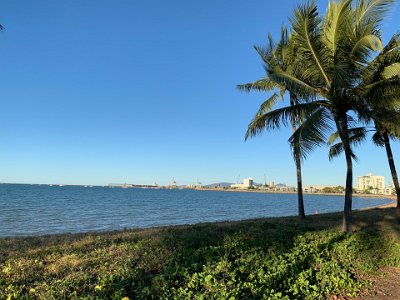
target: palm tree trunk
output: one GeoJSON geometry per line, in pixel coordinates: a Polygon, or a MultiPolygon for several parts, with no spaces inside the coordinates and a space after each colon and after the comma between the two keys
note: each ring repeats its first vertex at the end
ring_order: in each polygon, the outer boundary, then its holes
{"type": "Polygon", "coordinates": [[[393,183],[395,187],[397,198],[396,215],[396,219],[399,224],[400,224],[400,187],[396,169],[391,148],[390,141],[388,135],[386,131],[384,131],[383,136],[389,165],[393,181],[393,183]]]}
{"type": "Polygon", "coordinates": [[[341,126],[338,128],[339,130],[343,145],[346,159],[347,169],[346,180],[345,199],[343,215],[343,223],[342,227],[344,232],[352,232],[352,201],[353,185],[352,187],[353,179],[352,160],[350,143],[349,140],[348,129],[347,114],[344,114],[341,118],[341,126]]]}
{"type": "MultiPolygon", "coordinates": [[[[297,151],[294,151],[294,155],[295,159],[297,174],[297,185],[298,205],[298,214],[300,219],[305,219],[305,214],[304,203],[302,185],[301,163],[300,155],[297,151]]],[[[293,133],[297,130],[294,118],[293,117],[291,119],[292,131],[293,133]]],[[[294,105],[295,103],[295,99],[294,95],[290,94],[290,105],[294,105]]]]}
{"type": "Polygon", "coordinates": [[[305,219],[305,212],[303,196],[302,183],[301,165],[301,161],[298,153],[296,153],[295,156],[296,165],[297,173],[297,185],[298,205],[298,214],[300,218],[301,219],[305,219]]]}

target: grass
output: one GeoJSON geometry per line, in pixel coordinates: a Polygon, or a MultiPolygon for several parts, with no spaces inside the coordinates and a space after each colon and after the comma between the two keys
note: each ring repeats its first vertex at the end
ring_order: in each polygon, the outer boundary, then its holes
{"type": "Polygon", "coordinates": [[[180,226],[118,232],[56,235],[22,238],[0,239],[0,299],[59,299],[63,298],[156,299],[321,299],[334,295],[355,296],[372,285],[365,278],[386,266],[400,267],[400,226],[394,223],[394,208],[355,211],[356,233],[346,234],[340,232],[341,214],[329,214],[310,216],[305,223],[293,217],[264,219],[234,222],[212,223],[189,226],[180,226]]]}

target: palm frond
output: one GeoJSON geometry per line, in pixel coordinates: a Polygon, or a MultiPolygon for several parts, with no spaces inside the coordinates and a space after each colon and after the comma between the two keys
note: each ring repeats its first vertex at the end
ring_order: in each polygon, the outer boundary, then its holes
{"type": "MultiPolygon", "coordinates": [[[[364,127],[354,127],[356,128],[351,128],[348,130],[349,136],[349,141],[351,145],[356,146],[358,145],[365,140],[367,132],[366,128],[364,127]]],[[[340,140],[340,136],[339,132],[334,132],[328,139],[327,143],[328,145],[332,145],[338,140],[340,140]]]]}
{"type": "Polygon", "coordinates": [[[355,11],[356,13],[356,26],[360,26],[360,24],[374,22],[378,23],[382,21],[387,12],[392,8],[396,1],[394,0],[360,0],[356,5],[355,11]]]}
{"type": "Polygon", "coordinates": [[[274,59],[275,52],[276,48],[276,45],[274,41],[273,40],[271,33],[269,33],[268,36],[268,42],[266,46],[259,46],[255,45],[253,46],[256,51],[262,59],[263,61],[267,66],[271,64],[274,59]]]}
{"type": "Polygon", "coordinates": [[[330,146],[329,153],[328,152],[328,157],[330,161],[339,156],[344,152],[344,148],[342,143],[341,142],[330,146]]]}
{"type": "Polygon", "coordinates": [[[297,129],[290,138],[289,141],[292,151],[295,156],[298,155],[303,159],[305,159],[315,147],[325,144],[326,133],[331,130],[330,122],[331,124],[330,113],[323,106],[316,111],[305,119],[298,127],[297,129]]]}
{"type": "Polygon", "coordinates": [[[400,138],[400,114],[398,111],[388,110],[384,109],[386,110],[375,111],[374,118],[375,127],[376,127],[379,132],[386,131],[391,137],[396,138],[400,138]]]}
{"type": "Polygon", "coordinates": [[[266,65],[269,65],[271,61],[273,54],[272,50],[268,47],[253,45],[254,48],[261,58],[266,65]]]}
{"type": "Polygon", "coordinates": [[[276,84],[269,79],[268,77],[263,77],[265,78],[256,81],[252,83],[237,85],[237,89],[247,92],[254,91],[264,92],[271,91],[276,87],[276,84]]]}
{"type": "MultiPolygon", "coordinates": [[[[363,127],[358,127],[356,128],[351,128],[348,130],[349,136],[349,142],[351,146],[351,147],[360,145],[361,143],[365,141],[367,133],[367,130],[363,127]]],[[[330,145],[329,155],[328,153],[329,160],[331,160],[336,157],[343,153],[344,149],[343,144],[341,141],[335,144],[332,144],[340,138],[339,134],[340,133],[336,132],[330,136],[328,140],[328,145],[330,145]]],[[[352,149],[351,150],[351,155],[354,160],[357,160],[357,156],[354,153],[352,149]]]]}
{"type": "Polygon", "coordinates": [[[400,139],[400,124],[397,122],[394,123],[390,122],[386,122],[385,125],[385,129],[390,137],[398,139],[400,139]]]}
{"type": "Polygon", "coordinates": [[[381,52],[365,67],[361,75],[362,79],[362,84],[367,85],[372,83],[377,80],[381,78],[385,68],[400,62],[400,34],[398,33],[393,35],[391,39],[385,46],[381,52]]]}
{"type": "Polygon", "coordinates": [[[323,27],[324,32],[325,44],[331,51],[331,53],[335,54],[340,43],[338,42],[342,41],[341,34],[344,26],[347,26],[348,18],[351,7],[351,0],[347,0],[338,2],[334,1],[330,1],[328,5],[325,23],[323,27]]]}
{"type": "MultiPolygon", "coordinates": [[[[339,156],[344,152],[344,148],[342,143],[338,143],[333,145],[332,145],[329,150],[328,157],[331,162],[334,158],[335,158],[339,156]]],[[[353,160],[354,159],[356,162],[358,159],[358,157],[354,154],[355,153],[351,150],[350,154],[353,160]]]]}
{"type": "Polygon", "coordinates": [[[321,25],[321,18],[319,18],[317,8],[313,0],[312,2],[297,7],[294,12],[294,16],[290,19],[291,21],[294,33],[294,37],[299,48],[299,53],[302,57],[303,62],[307,64],[305,69],[304,69],[308,77],[316,79],[322,76],[325,85],[329,88],[331,84],[326,64],[329,57],[328,53],[322,42],[323,37],[320,29],[321,25]]]}
{"type": "Polygon", "coordinates": [[[273,106],[274,106],[279,99],[281,97],[276,93],[273,94],[273,95],[261,104],[259,109],[256,114],[256,116],[260,116],[269,112],[272,111],[273,106]]]}
{"type": "Polygon", "coordinates": [[[383,70],[382,76],[387,79],[390,78],[397,76],[400,76],[400,63],[397,62],[387,67],[383,70]]]}
{"type": "Polygon", "coordinates": [[[364,72],[365,66],[370,63],[373,52],[380,50],[382,51],[382,46],[381,35],[379,26],[385,15],[394,4],[395,0],[359,0],[354,7],[354,16],[355,16],[352,33],[349,37],[352,47],[350,52],[360,75],[364,72]]]}
{"type": "Polygon", "coordinates": [[[398,32],[394,34],[389,41],[385,46],[382,52],[385,54],[399,47],[400,47],[400,33],[398,32]]]}
{"type": "Polygon", "coordinates": [[[358,146],[363,142],[365,141],[367,135],[367,131],[365,127],[360,127],[356,128],[353,128],[349,129],[349,139],[350,145],[354,146],[358,146]]]}
{"type": "Polygon", "coordinates": [[[362,93],[360,93],[361,96],[368,100],[368,101],[375,111],[376,110],[388,109],[390,108],[394,109],[399,106],[400,94],[400,76],[395,76],[387,79],[383,79],[374,82],[364,87],[362,93]]]}
{"type": "Polygon", "coordinates": [[[375,145],[379,147],[383,147],[385,144],[384,139],[382,135],[379,131],[378,131],[374,133],[372,137],[372,141],[375,145]]]}
{"type": "Polygon", "coordinates": [[[365,60],[360,58],[365,58],[370,52],[371,51],[375,52],[379,50],[382,51],[383,48],[381,39],[377,36],[372,34],[367,34],[369,35],[362,35],[359,40],[355,43],[350,53],[350,56],[356,58],[358,63],[365,63],[365,60]]]}
{"type": "Polygon", "coordinates": [[[327,144],[329,145],[333,145],[336,141],[340,139],[340,136],[338,132],[336,131],[335,133],[331,134],[327,140],[327,144]]]}
{"type": "Polygon", "coordinates": [[[315,89],[315,88],[296,76],[277,67],[276,67],[269,70],[269,76],[271,80],[277,83],[285,86],[288,91],[292,92],[301,98],[306,99],[315,99],[318,94],[326,94],[325,91],[319,91],[315,89]]]}
{"type": "Polygon", "coordinates": [[[279,42],[276,46],[275,53],[276,53],[276,57],[278,57],[282,65],[283,69],[287,69],[288,65],[289,67],[292,59],[290,56],[290,51],[289,53],[290,48],[288,47],[289,43],[289,36],[288,29],[284,26],[282,26],[281,31],[281,37],[279,42]]]}
{"type": "Polygon", "coordinates": [[[315,102],[304,103],[288,106],[281,108],[262,114],[257,114],[251,122],[245,135],[245,139],[246,141],[249,137],[253,137],[258,135],[265,131],[276,129],[278,129],[282,126],[288,127],[292,119],[296,124],[300,124],[306,117],[311,115],[317,110],[326,104],[326,101],[313,101],[315,102]]]}

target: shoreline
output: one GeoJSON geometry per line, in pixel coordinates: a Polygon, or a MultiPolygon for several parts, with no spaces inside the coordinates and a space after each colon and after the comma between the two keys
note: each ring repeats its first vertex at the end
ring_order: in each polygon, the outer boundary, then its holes
{"type": "MultiPolygon", "coordinates": [[[[256,190],[251,190],[231,189],[227,189],[207,188],[196,188],[191,190],[202,191],[206,191],[227,192],[231,192],[250,193],[254,193],[277,194],[292,194],[296,196],[297,192],[287,191],[278,191],[256,190]]],[[[353,193],[353,198],[355,197],[366,198],[377,198],[381,199],[381,198],[393,200],[395,202],[396,198],[397,197],[392,195],[372,194],[361,194],[353,193]]],[[[303,192],[303,195],[307,195],[332,196],[343,196],[346,194],[342,193],[320,193],[322,192],[314,193],[308,193],[303,192]]]]}
{"type": "MultiPolygon", "coordinates": [[[[391,208],[395,208],[397,204],[396,197],[394,196],[390,196],[385,198],[392,201],[391,202],[387,204],[379,205],[373,207],[369,207],[360,209],[357,210],[367,210],[374,209],[379,208],[377,209],[391,208]]],[[[368,197],[363,197],[366,198],[368,197]]]]}
{"type": "MultiPolygon", "coordinates": [[[[379,205],[371,206],[364,208],[357,209],[353,209],[353,211],[363,211],[373,209],[382,208],[380,209],[388,208],[392,208],[396,207],[396,196],[392,195],[372,194],[352,194],[353,198],[355,197],[364,198],[387,199],[391,201],[390,203],[379,205]]],[[[198,189],[197,187],[196,191],[206,191],[229,192],[235,192],[254,193],[277,194],[292,194],[296,196],[297,192],[285,191],[277,191],[255,190],[248,190],[228,189],[204,188],[198,189]]],[[[305,195],[314,196],[312,195],[321,196],[344,196],[344,193],[303,193],[304,197],[305,195]]],[[[320,213],[323,214],[325,213],[320,213]]]]}

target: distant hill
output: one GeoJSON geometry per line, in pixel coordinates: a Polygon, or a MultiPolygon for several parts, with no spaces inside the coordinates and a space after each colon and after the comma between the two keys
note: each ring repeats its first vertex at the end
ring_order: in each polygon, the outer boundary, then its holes
{"type": "Polygon", "coordinates": [[[207,185],[204,185],[204,187],[208,188],[223,187],[230,187],[232,183],[225,182],[221,182],[219,183],[215,183],[207,185]]]}

